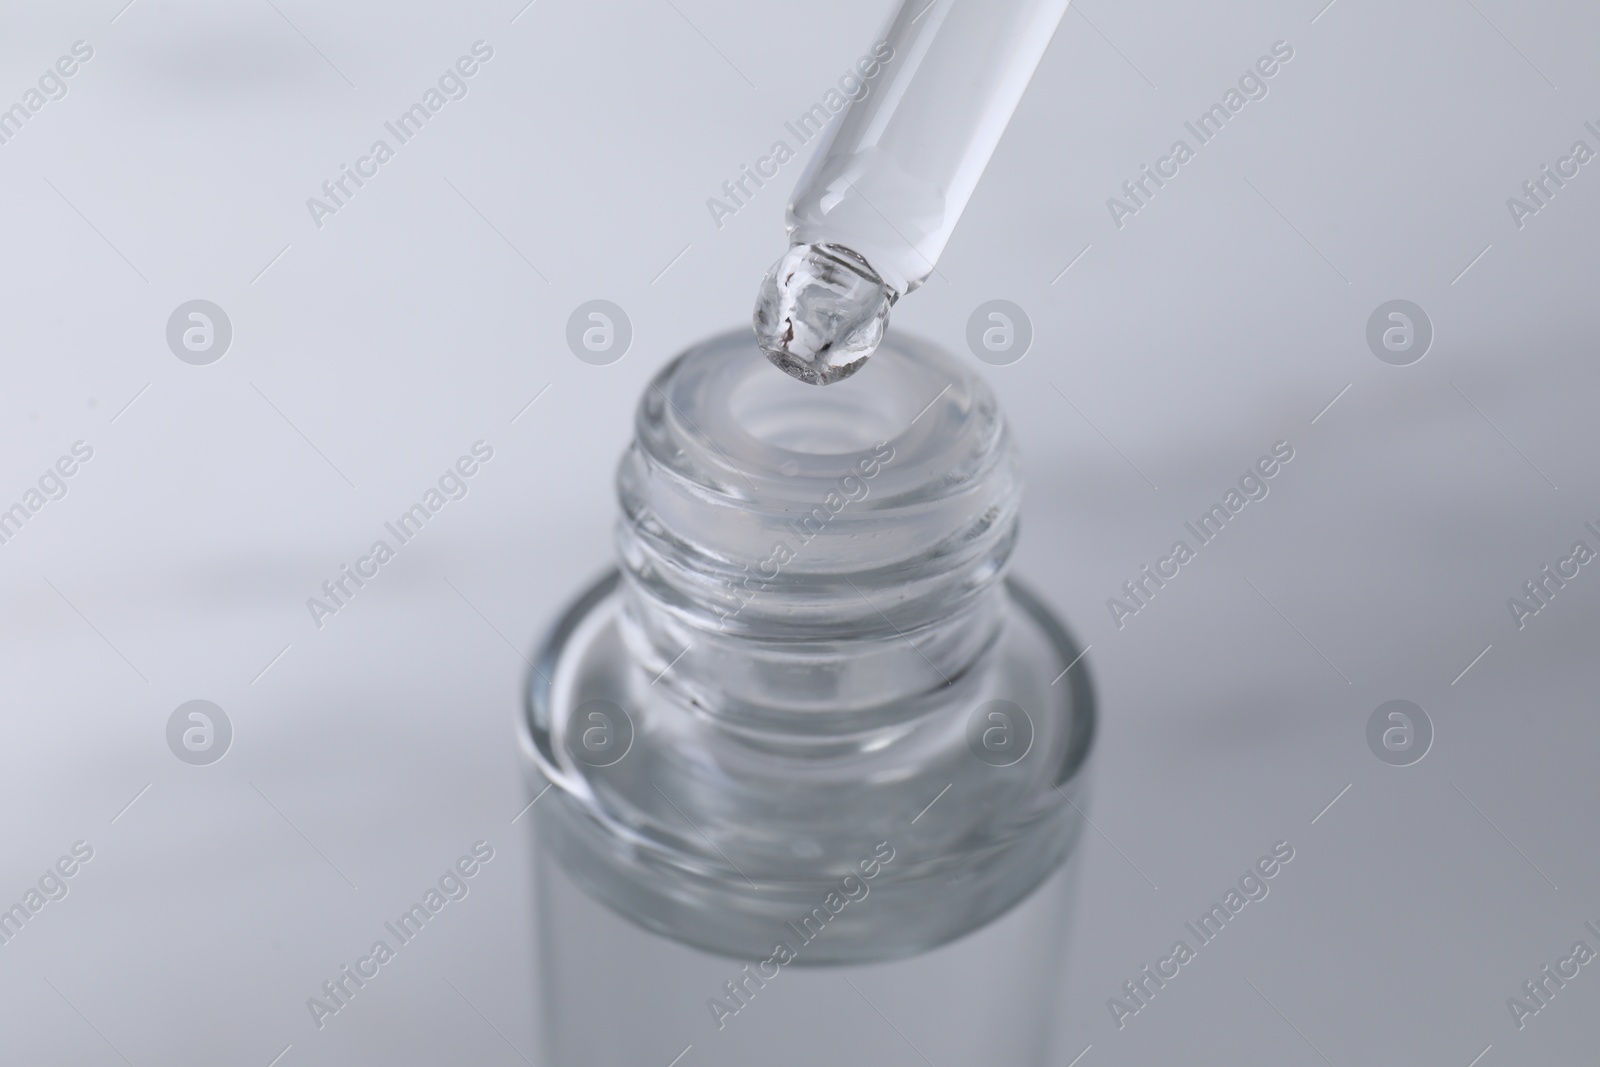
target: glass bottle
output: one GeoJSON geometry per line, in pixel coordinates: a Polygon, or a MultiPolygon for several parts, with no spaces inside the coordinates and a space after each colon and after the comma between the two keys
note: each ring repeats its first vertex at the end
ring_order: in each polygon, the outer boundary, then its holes
{"type": "Polygon", "coordinates": [[[540,1021],[546,1062],[567,1067],[632,1064],[818,1064],[962,1063],[1045,1064],[1073,870],[1066,861],[1084,825],[1086,766],[1095,724],[1091,683],[1072,638],[1034,596],[1006,574],[1021,500],[1018,456],[991,391],[937,347],[891,334],[878,361],[850,380],[819,390],[774,372],[742,329],[690,348],[646,388],[619,475],[618,569],[583,594],[558,622],[531,671],[524,741],[544,795],[536,806],[540,1021]]]}

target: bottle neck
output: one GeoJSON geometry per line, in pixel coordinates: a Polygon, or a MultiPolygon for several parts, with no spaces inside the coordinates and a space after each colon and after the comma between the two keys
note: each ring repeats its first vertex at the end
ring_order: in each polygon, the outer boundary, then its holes
{"type": "Polygon", "coordinates": [[[620,465],[618,546],[624,578],[621,635],[649,683],[751,736],[800,734],[815,740],[869,734],[943,705],[980,681],[999,637],[1005,602],[1002,582],[1015,539],[1020,486],[1016,455],[991,393],[981,382],[933,347],[891,336],[869,368],[847,381],[821,388],[790,380],[751,355],[747,337],[726,335],[689,351],[666,368],[646,392],[636,419],[637,438],[620,465]]]}

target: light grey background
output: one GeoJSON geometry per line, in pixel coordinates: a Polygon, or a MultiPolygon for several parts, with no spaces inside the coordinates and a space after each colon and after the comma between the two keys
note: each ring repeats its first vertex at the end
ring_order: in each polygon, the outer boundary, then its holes
{"type": "MultiPolygon", "coordinates": [[[[0,743],[0,904],[10,905],[78,839],[95,856],[0,954],[0,1026],[6,1063],[519,1063],[532,1054],[529,840],[513,730],[526,651],[571,595],[608,564],[613,469],[647,378],[686,343],[746,320],[759,273],[781,252],[783,203],[799,161],[718,230],[704,204],[867,48],[885,4],[544,1],[423,5],[116,1],[7,7],[0,39],[0,103],[10,104],[80,38],[95,56],[0,152],[4,388],[0,390],[0,503],[12,504],[80,438],[95,456],[0,552],[4,743],[0,743]],[[497,852],[460,901],[320,1033],[304,1001],[477,839],[497,852]],[[495,456],[414,543],[319,630],[304,603],[480,438],[495,456]],[[494,59],[335,216],[313,226],[306,202],[480,38],[494,59]],[[563,341],[568,314],[589,299],[615,300],[633,321],[632,350],[610,367],[580,363],[563,341]],[[167,717],[191,699],[214,700],[232,719],[232,750],[212,766],[187,766],[166,747],[167,717]],[[227,309],[233,346],[210,367],[179,362],[164,341],[168,314],[193,298],[227,309]]],[[[1595,350],[1600,163],[1590,164],[1519,230],[1505,201],[1600,121],[1599,13],[1579,3],[1456,0],[1083,3],[1070,10],[932,282],[897,308],[895,323],[961,351],[971,309],[1000,297],[1028,310],[1034,347],[1014,366],[985,367],[1025,449],[1030,488],[1018,566],[1087,641],[1103,707],[1094,802],[1060,1010],[1081,1063],[1494,1064],[1587,1062],[1600,1038],[1600,973],[1591,965],[1519,1032],[1505,1002],[1600,920],[1595,643],[1600,577],[1588,567],[1519,631],[1505,601],[1600,521],[1595,350]],[[1120,1032],[1105,1005],[1275,841],[1298,854],[1257,903],[1120,1032]],[[1279,439],[1296,451],[1270,490],[1120,631],[1105,604],[1279,439]],[[1138,215],[1114,226],[1105,203],[1279,39],[1295,57],[1138,215]],[[1366,348],[1367,315],[1395,297],[1424,307],[1437,336],[1422,362],[1393,368],[1366,348]],[[1436,734],[1423,762],[1392,768],[1366,749],[1367,716],[1397,697],[1424,707],[1436,734]]]]}

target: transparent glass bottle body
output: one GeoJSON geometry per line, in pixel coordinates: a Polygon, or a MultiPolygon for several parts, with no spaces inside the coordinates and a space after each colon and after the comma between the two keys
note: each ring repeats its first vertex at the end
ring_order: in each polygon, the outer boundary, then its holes
{"type": "Polygon", "coordinates": [[[748,1063],[757,1048],[773,1063],[921,1063],[918,1039],[1008,1064],[1045,1063],[1072,870],[1065,862],[1079,834],[1094,716],[1088,679],[1072,640],[1039,602],[1006,576],[1021,491],[1015,450],[989,391],[935,348],[891,336],[888,357],[842,385],[819,391],[772,372],[747,334],[733,333],[693,348],[661,372],[640,403],[635,440],[619,468],[618,572],[593,587],[561,619],[531,673],[525,744],[549,792],[537,806],[541,1027],[549,1061],[567,1066],[667,1061],[692,1044],[695,1064],[748,1063]]]}

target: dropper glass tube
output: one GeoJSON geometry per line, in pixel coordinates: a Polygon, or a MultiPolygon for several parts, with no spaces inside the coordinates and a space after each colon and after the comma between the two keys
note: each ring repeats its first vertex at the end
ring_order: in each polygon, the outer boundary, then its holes
{"type": "Polygon", "coordinates": [[[791,375],[814,384],[829,384],[853,373],[878,346],[892,303],[921,285],[932,272],[1067,7],[1069,0],[906,0],[891,17],[872,53],[882,64],[881,75],[831,123],[800,178],[789,205],[787,221],[792,247],[765,278],[754,316],[758,338],[768,357],[791,375]]]}

